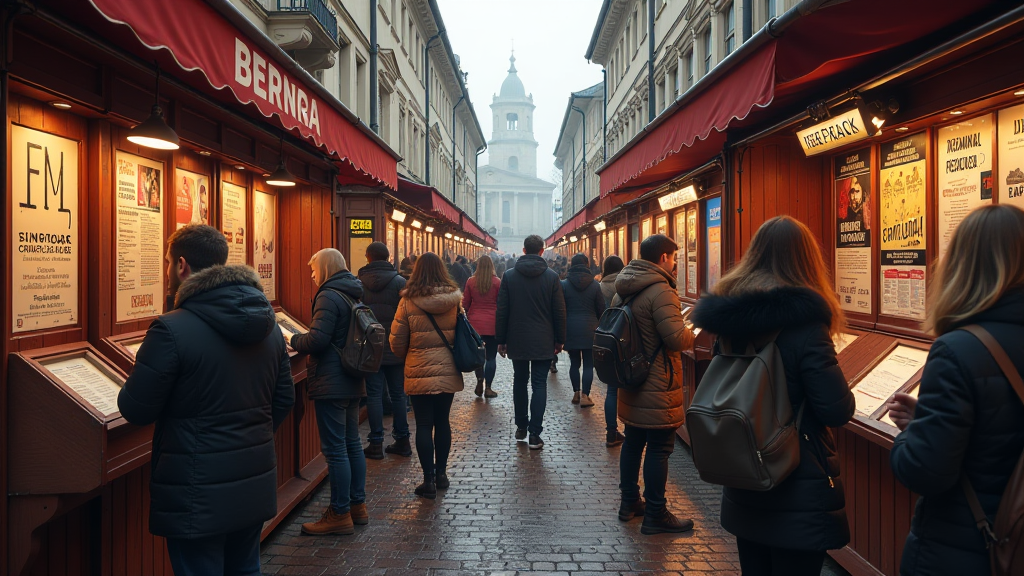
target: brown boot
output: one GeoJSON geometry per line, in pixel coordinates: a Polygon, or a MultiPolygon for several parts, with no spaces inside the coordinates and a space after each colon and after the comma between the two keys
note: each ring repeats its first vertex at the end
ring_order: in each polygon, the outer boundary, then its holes
{"type": "Polygon", "coordinates": [[[356,525],[368,525],[368,514],[365,502],[363,503],[355,504],[351,504],[350,515],[351,513],[352,522],[356,525]]]}
{"type": "Polygon", "coordinates": [[[340,534],[347,535],[354,534],[354,526],[351,513],[338,514],[334,512],[329,504],[319,521],[302,524],[301,529],[303,533],[314,535],[340,534]]]}

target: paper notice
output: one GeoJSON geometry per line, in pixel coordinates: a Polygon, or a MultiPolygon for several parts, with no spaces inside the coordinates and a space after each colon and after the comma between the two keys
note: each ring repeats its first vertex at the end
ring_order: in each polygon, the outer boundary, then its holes
{"type": "Polygon", "coordinates": [[[863,378],[855,384],[853,391],[856,401],[857,411],[865,415],[871,415],[876,410],[901,387],[907,383],[925,363],[928,355],[928,351],[901,345],[890,353],[863,378]]]}
{"type": "Polygon", "coordinates": [[[122,384],[111,379],[106,373],[101,370],[86,356],[63,359],[43,364],[52,374],[105,416],[118,412],[117,397],[122,384]]]}

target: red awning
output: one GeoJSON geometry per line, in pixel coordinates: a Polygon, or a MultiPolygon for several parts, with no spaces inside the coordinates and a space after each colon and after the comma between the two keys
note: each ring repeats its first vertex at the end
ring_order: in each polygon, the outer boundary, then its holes
{"type": "MultiPolygon", "coordinates": [[[[263,117],[274,120],[284,128],[300,135],[340,162],[342,177],[373,185],[384,185],[397,190],[397,159],[386,146],[359,127],[357,117],[342,109],[341,103],[324,97],[322,88],[307,85],[307,81],[294,71],[298,66],[279,49],[277,55],[261,46],[250,35],[261,34],[254,26],[247,32],[227,19],[203,0],[146,1],[134,0],[89,0],[102,16],[114,24],[128,27],[145,49],[158,51],[166,50],[184,77],[201,75],[223,101],[229,92],[238,103],[255,106],[263,117]]],[[[139,53],[137,45],[128,48],[139,53]]]]}
{"type": "Polygon", "coordinates": [[[486,240],[487,236],[479,226],[467,215],[463,214],[461,220],[462,230],[468,234],[472,235],[482,241],[486,240]]]}
{"type": "Polygon", "coordinates": [[[557,230],[552,235],[548,237],[545,243],[550,246],[556,242],[561,238],[575,231],[583,226],[587,223],[587,215],[585,210],[583,210],[567,221],[557,230]]]}
{"type": "Polygon", "coordinates": [[[462,216],[461,211],[432,187],[416,183],[399,177],[397,191],[394,195],[396,199],[418,208],[429,214],[442,218],[461,228],[462,224],[462,216]]]}

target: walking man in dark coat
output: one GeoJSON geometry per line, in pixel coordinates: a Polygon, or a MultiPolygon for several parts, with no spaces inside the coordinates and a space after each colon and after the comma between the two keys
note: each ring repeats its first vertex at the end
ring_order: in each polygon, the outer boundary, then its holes
{"type": "Polygon", "coordinates": [[[168,553],[176,576],[220,574],[258,575],[260,571],[259,542],[263,523],[276,515],[277,480],[274,433],[295,402],[288,352],[272,306],[264,295],[258,275],[251,267],[240,265],[226,266],[228,246],[224,235],[211,226],[193,225],[177,230],[167,242],[168,284],[175,308],[152,323],[137,355],[134,370],[117,396],[121,416],[133,424],[144,425],[155,422],[152,457],[150,532],[167,538],[168,553]]]}
{"type": "Polygon", "coordinates": [[[537,234],[525,238],[523,253],[513,268],[505,272],[499,289],[496,319],[496,339],[499,354],[512,359],[514,368],[513,387],[517,441],[528,441],[529,449],[542,449],[544,444],[541,438],[547,395],[547,374],[554,356],[562,350],[566,336],[566,308],[561,284],[557,274],[549,268],[541,255],[544,250],[544,241],[537,234]],[[527,388],[528,381],[532,385],[533,397],[531,402],[527,388]]]}

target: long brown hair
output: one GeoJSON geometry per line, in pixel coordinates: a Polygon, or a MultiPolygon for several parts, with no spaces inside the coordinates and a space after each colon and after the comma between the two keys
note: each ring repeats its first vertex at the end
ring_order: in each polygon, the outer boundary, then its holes
{"type": "Polygon", "coordinates": [[[758,229],[741,261],[723,277],[714,289],[714,293],[720,295],[731,295],[763,291],[783,286],[808,288],[815,291],[824,299],[832,314],[830,331],[833,335],[838,333],[845,324],[845,318],[834,289],[818,243],[806,225],[789,216],[777,216],[767,221],[758,229]]]}
{"type": "Polygon", "coordinates": [[[458,291],[458,284],[451,278],[445,265],[436,254],[429,252],[424,254],[417,259],[411,275],[401,295],[407,298],[429,296],[441,292],[449,292],[448,287],[458,291]]]}
{"type": "Polygon", "coordinates": [[[491,289],[493,277],[495,276],[495,270],[493,262],[489,255],[482,255],[477,262],[477,267],[474,275],[475,285],[481,295],[487,295],[491,289]]]}
{"type": "Polygon", "coordinates": [[[966,320],[991,307],[1010,289],[1024,286],[1024,211],[1010,205],[990,205],[973,210],[954,231],[946,253],[937,266],[929,295],[931,299],[925,327],[937,335],[950,331],[966,320]]]}

